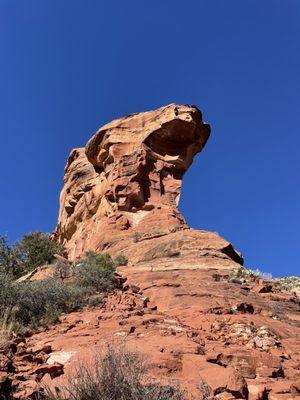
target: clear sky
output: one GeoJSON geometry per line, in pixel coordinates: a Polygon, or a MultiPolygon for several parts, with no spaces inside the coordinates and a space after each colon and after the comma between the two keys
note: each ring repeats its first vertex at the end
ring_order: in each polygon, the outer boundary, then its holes
{"type": "Polygon", "coordinates": [[[206,148],[196,159],[185,177],[180,207],[189,224],[196,228],[216,231],[230,241],[243,253],[247,266],[278,275],[299,274],[300,228],[300,173],[299,162],[300,138],[300,0],[186,0],[113,0],[0,0],[0,111],[1,159],[0,233],[8,234],[12,242],[30,230],[52,231],[56,223],[64,165],[71,148],[83,146],[98,127],[114,118],[129,113],[153,109],[172,102],[197,105],[203,112],[204,120],[211,124],[212,134],[206,148]]]}

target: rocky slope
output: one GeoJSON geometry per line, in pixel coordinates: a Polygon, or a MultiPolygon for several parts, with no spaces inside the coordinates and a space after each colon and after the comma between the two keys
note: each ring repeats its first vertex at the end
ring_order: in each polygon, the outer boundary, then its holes
{"type": "MultiPolygon", "coordinates": [[[[107,341],[125,342],[128,347],[147,355],[151,366],[149,374],[160,381],[176,380],[198,399],[205,399],[198,386],[205,386],[212,398],[227,400],[234,399],[265,400],[287,400],[300,396],[300,303],[297,295],[272,282],[263,281],[243,273],[241,257],[231,244],[214,233],[189,229],[177,207],[182,179],[194,156],[204,147],[209,135],[209,126],[202,122],[201,112],[195,107],[170,105],[154,111],[131,115],[112,122],[99,130],[88,143],[85,149],[72,150],[66,168],[58,223],[55,233],[55,238],[66,246],[70,260],[74,260],[88,250],[107,251],[114,255],[122,254],[129,258],[128,266],[119,268],[118,272],[125,280],[123,286],[104,298],[102,303],[61,317],[60,323],[25,337],[18,337],[9,344],[9,349],[0,354],[0,380],[12,379],[19,398],[30,398],[41,383],[59,386],[68,374],[84,361],[90,363],[94,353],[104,348],[107,341]],[[242,279],[231,279],[238,268],[241,272],[242,279]]],[[[36,270],[26,279],[42,279],[51,276],[54,266],[36,270]]]]}

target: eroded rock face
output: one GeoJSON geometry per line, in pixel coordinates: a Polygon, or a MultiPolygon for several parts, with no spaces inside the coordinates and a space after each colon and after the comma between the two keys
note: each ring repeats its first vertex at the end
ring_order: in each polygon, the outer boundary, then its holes
{"type": "Polygon", "coordinates": [[[199,265],[199,256],[203,256],[201,260],[202,264],[205,258],[213,263],[219,255],[220,263],[227,267],[234,261],[241,262],[241,258],[234,251],[231,245],[215,234],[188,230],[187,224],[178,209],[179,200],[183,175],[191,164],[195,155],[203,149],[209,137],[210,131],[209,125],[203,122],[201,113],[195,106],[181,106],[172,104],[153,111],[129,115],[111,122],[103,127],[90,139],[85,148],[74,149],[70,154],[65,170],[64,187],[61,193],[59,220],[54,236],[65,245],[70,259],[75,259],[88,250],[108,251],[112,254],[121,253],[129,257],[132,263],[141,265],[152,260],[152,267],[159,267],[162,258],[168,258],[172,256],[188,258],[187,265],[199,265]],[[168,235],[167,239],[154,240],[168,235]],[[184,255],[183,247],[189,254],[184,255]]]}
{"type": "MultiPolygon", "coordinates": [[[[127,255],[130,264],[117,268],[119,283],[118,288],[104,296],[99,303],[60,317],[60,322],[30,335],[13,337],[4,350],[0,349],[0,393],[13,386],[15,399],[33,399],[40,385],[49,385],[52,389],[64,387],[69,376],[82,365],[92,365],[94,355],[100,353],[110,343],[126,345],[128,351],[137,351],[144,355],[149,364],[149,377],[163,384],[176,381],[187,390],[187,398],[229,400],[288,400],[299,397],[300,361],[300,304],[298,294],[284,290],[295,284],[295,279],[285,280],[278,286],[275,281],[264,281],[247,274],[239,280],[233,270],[243,261],[231,244],[214,233],[189,229],[177,208],[182,179],[195,154],[202,149],[209,135],[209,127],[202,122],[200,112],[194,107],[170,105],[155,111],[132,115],[115,121],[103,127],[88,143],[85,149],[76,149],[71,152],[65,171],[65,184],[61,194],[61,206],[59,220],[55,235],[66,247],[71,261],[89,249],[127,255]]],[[[51,278],[67,260],[58,256],[57,264],[38,268],[18,281],[38,280],[51,278]]]]}

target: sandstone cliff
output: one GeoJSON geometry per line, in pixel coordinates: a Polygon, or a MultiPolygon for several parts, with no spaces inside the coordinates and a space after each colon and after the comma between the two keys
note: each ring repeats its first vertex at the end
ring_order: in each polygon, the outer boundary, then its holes
{"type": "MultiPolygon", "coordinates": [[[[61,194],[59,220],[54,236],[67,248],[69,260],[75,260],[88,250],[105,251],[113,255],[122,254],[129,258],[129,264],[117,270],[125,281],[124,285],[105,297],[102,303],[60,317],[60,323],[10,342],[10,355],[0,353],[0,374],[13,380],[17,398],[33,398],[39,383],[46,383],[54,387],[64,383],[67,375],[83,362],[90,362],[92,354],[111,340],[125,342],[129,348],[146,354],[151,366],[150,376],[163,382],[175,380],[197,399],[290,400],[300,395],[300,301],[296,294],[271,281],[267,282],[249,274],[241,267],[242,259],[231,244],[214,233],[190,229],[177,208],[184,174],[192,162],[195,155],[204,148],[211,129],[203,122],[200,111],[195,107],[172,104],[154,111],[130,115],[107,124],[96,133],[84,148],[72,150],[65,169],[64,186],[61,194]],[[211,397],[198,390],[204,381],[211,397]],[[242,279],[234,279],[236,270],[240,271],[242,279]]],[[[47,266],[33,272],[23,279],[46,279],[58,266],[47,266]]]]}
{"type": "Polygon", "coordinates": [[[209,137],[210,131],[209,125],[203,122],[201,113],[195,106],[181,106],[172,104],[153,111],[135,114],[118,119],[104,126],[90,139],[85,148],[75,149],[71,152],[65,170],[64,187],[61,193],[59,219],[55,234],[56,239],[66,247],[70,260],[74,259],[88,250],[108,251],[112,254],[122,254],[128,257],[131,264],[140,269],[177,268],[184,264],[184,268],[215,267],[234,268],[236,263],[243,263],[240,255],[234,251],[230,244],[214,233],[189,229],[178,207],[183,176],[191,164],[195,155],[203,149],[209,137]]]}

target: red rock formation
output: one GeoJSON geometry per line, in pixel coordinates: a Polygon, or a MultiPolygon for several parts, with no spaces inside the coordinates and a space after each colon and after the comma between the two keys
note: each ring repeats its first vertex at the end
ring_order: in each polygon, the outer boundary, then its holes
{"type": "Polygon", "coordinates": [[[84,149],[75,149],[71,152],[65,170],[64,187],[61,193],[59,219],[55,234],[56,239],[65,245],[70,259],[74,259],[88,250],[108,251],[112,254],[122,253],[128,257],[130,262],[140,268],[176,268],[183,263],[192,268],[217,265],[226,268],[234,267],[236,262],[241,263],[242,259],[233,249],[231,245],[217,235],[209,232],[190,230],[178,209],[179,200],[183,175],[191,164],[195,155],[203,149],[210,134],[210,125],[203,123],[201,113],[196,107],[171,104],[154,111],[130,115],[116,120],[102,127],[90,140],[84,149]]]}
{"type": "MultiPolygon", "coordinates": [[[[67,374],[82,362],[90,362],[92,355],[110,341],[125,341],[128,347],[146,354],[151,366],[150,375],[159,380],[175,379],[199,400],[203,398],[198,389],[201,384],[217,400],[290,400],[300,395],[300,303],[297,295],[284,290],[272,283],[245,278],[244,284],[228,277],[243,260],[230,244],[214,233],[189,229],[177,208],[182,179],[193,158],[204,147],[209,135],[209,126],[203,123],[200,112],[194,107],[170,105],[155,111],[131,115],[112,122],[99,130],[84,149],[76,149],[71,152],[65,171],[59,219],[55,235],[66,247],[71,261],[89,249],[127,255],[130,264],[117,270],[126,280],[124,286],[105,297],[102,304],[62,316],[59,323],[25,338],[18,338],[10,344],[9,354],[0,351],[0,385],[12,379],[19,398],[29,398],[40,382],[49,384],[53,387],[65,382],[67,374]]],[[[51,275],[55,266],[38,269],[22,279],[45,279],[51,275]]]]}

